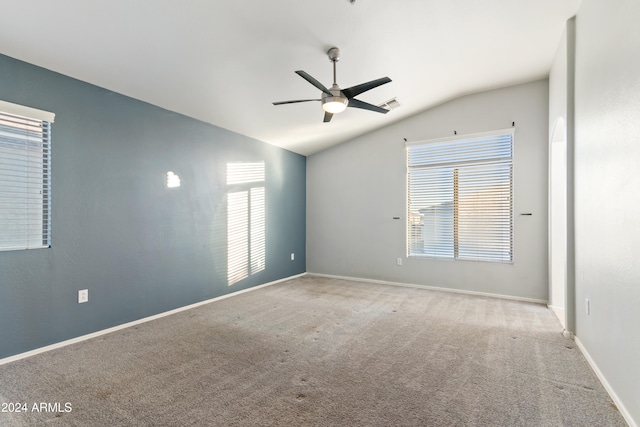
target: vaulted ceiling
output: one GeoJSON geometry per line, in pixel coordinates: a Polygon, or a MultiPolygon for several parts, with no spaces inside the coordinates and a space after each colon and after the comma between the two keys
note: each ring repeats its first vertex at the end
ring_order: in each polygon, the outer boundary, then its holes
{"type": "Polygon", "coordinates": [[[258,1],[182,0],[23,0],[0,4],[0,49],[1,53],[305,155],[310,154],[407,117],[461,95],[539,79],[547,76],[567,18],[574,16],[582,0],[280,0],[258,1]],[[274,106],[271,102],[298,99],[319,98],[321,92],[293,72],[302,69],[329,87],[334,76],[326,51],[335,45],[342,50],[337,67],[337,82],[344,88],[388,75],[392,82],[357,96],[360,100],[377,105],[396,97],[401,106],[385,114],[350,108],[324,124],[320,102],[313,102],[274,106]]]}

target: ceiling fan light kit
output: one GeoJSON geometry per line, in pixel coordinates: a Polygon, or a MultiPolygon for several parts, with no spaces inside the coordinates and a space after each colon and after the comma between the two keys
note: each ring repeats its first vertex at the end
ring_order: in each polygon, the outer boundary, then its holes
{"type": "Polygon", "coordinates": [[[300,70],[295,72],[322,92],[322,99],[310,99],[276,102],[272,104],[278,105],[314,101],[320,101],[323,109],[325,111],[324,122],[329,122],[334,115],[342,112],[348,107],[363,109],[385,114],[390,110],[355,99],[355,96],[381,85],[391,82],[391,78],[385,77],[345,89],[341,89],[336,82],[336,64],[340,57],[340,52],[337,47],[333,47],[326,52],[333,65],[333,84],[329,90],[320,82],[304,71],[300,70]]]}
{"type": "Polygon", "coordinates": [[[325,111],[332,114],[342,113],[348,106],[348,99],[340,96],[325,96],[322,100],[322,106],[325,111]]]}

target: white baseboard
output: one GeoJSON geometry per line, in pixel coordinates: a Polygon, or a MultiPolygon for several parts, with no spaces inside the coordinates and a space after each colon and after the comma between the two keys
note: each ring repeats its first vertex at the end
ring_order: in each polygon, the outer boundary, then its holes
{"type": "Polygon", "coordinates": [[[307,273],[300,274],[288,277],[228,294],[192,304],[168,311],[123,324],[95,332],[29,351],[5,358],[0,359],[0,366],[15,361],[80,342],[131,327],[136,325],[154,320],[221,300],[259,289],[299,277],[305,276],[307,273]]]}
{"type": "Polygon", "coordinates": [[[608,382],[606,378],[588,352],[577,336],[575,336],[574,339],[578,347],[595,373],[598,378],[613,401],[621,414],[630,427],[638,427],[638,425],[632,417],[611,386],[608,382]]]}
{"type": "Polygon", "coordinates": [[[547,305],[548,301],[544,300],[522,297],[499,294],[480,292],[464,290],[452,288],[438,287],[399,282],[388,281],[354,277],[340,276],[309,272],[307,275],[353,281],[374,283],[379,284],[406,287],[439,291],[479,296],[491,297],[496,298],[503,299],[547,305]]]}

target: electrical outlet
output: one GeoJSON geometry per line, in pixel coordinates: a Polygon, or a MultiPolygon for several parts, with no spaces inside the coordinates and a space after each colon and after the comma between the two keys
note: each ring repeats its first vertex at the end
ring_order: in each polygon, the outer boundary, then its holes
{"type": "Polygon", "coordinates": [[[78,303],[83,303],[88,302],[88,290],[86,289],[84,290],[79,290],[78,293],[78,303]]]}
{"type": "Polygon", "coordinates": [[[398,266],[402,266],[403,265],[403,261],[401,257],[398,257],[396,262],[398,266]]]}
{"type": "Polygon", "coordinates": [[[590,301],[589,299],[585,299],[585,311],[587,315],[590,315],[590,301]]]}
{"type": "Polygon", "coordinates": [[[295,257],[295,253],[291,253],[291,261],[294,261],[295,257]]]}

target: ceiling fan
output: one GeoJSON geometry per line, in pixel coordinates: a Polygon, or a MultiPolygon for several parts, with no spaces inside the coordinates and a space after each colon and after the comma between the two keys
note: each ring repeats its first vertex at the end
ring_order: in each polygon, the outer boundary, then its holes
{"type": "Polygon", "coordinates": [[[322,91],[322,95],[321,99],[309,99],[274,102],[273,105],[278,105],[314,101],[320,101],[325,112],[323,122],[328,122],[332,119],[333,115],[344,111],[347,107],[358,108],[386,114],[390,110],[355,99],[354,97],[362,93],[384,84],[391,82],[391,78],[385,77],[344,89],[341,89],[336,82],[336,64],[339,59],[340,53],[338,47],[332,47],[327,53],[329,58],[333,64],[333,84],[329,90],[317,80],[304,71],[300,70],[295,72],[318,89],[322,91]]]}

